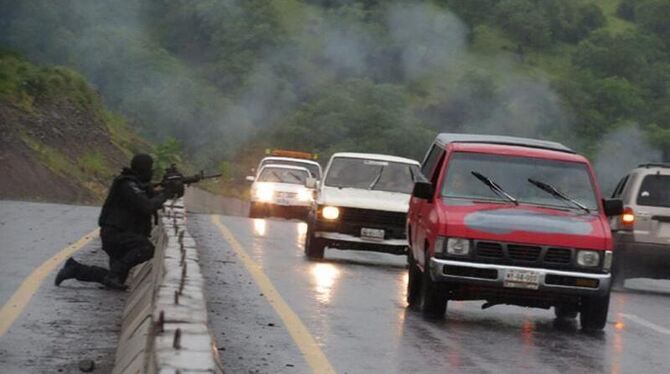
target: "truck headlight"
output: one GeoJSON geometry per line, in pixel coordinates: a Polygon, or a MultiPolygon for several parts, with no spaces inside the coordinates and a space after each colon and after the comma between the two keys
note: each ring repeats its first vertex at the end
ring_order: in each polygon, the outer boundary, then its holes
{"type": "Polygon", "coordinates": [[[339,208],[331,206],[325,206],[322,210],[322,217],[329,220],[334,220],[338,218],[339,216],[339,208]]]}
{"type": "Polygon", "coordinates": [[[583,250],[577,251],[577,264],[584,267],[594,267],[599,265],[600,261],[599,251],[583,250]]]}
{"type": "Polygon", "coordinates": [[[447,253],[451,255],[455,255],[464,256],[469,255],[470,251],[470,242],[468,239],[454,238],[448,238],[447,241],[447,253]]]}
{"type": "Polygon", "coordinates": [[[297,196],[298,200],[303,201],[311,201],[313,198],[313,194],[311,190],[307,189],[301,189],[303,190],[299,190],[297,196]]]}
{"type": "Polygon", "coordinates": [[[272,200],[274,192],[272,187],[268,185],[259,185],[257,188],[255,193],[258,200],[262,202],[268,202],[272,200]]]}

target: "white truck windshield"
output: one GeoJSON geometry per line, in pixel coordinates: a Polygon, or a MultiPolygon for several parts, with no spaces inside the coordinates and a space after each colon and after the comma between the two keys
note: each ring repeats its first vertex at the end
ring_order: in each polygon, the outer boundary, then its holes
{"type": "Polygon", "coordinates": [[[338,157],[332,160],[326,179],[325,184],[327,186],[343,188],[352,188],[393,192],[407,193],[411,193],[414,183],[414,176],[419,173],[418,166],[411,164],[358,158],[338,157]]]}
{"type": "Polygon", "coordinates": [[[303,170],[284,168],[267,167],[262,169],[261,173],[258,178],[258,182],[273,182],[277,183],[298,184],[304,185],[306,180],[309,176],[308,172],[303,170]]]}

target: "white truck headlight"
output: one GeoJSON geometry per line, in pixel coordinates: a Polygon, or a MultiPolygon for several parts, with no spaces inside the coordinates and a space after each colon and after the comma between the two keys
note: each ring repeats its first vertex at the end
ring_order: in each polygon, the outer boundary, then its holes
{"type": "Polygon", "coordinates": [[[322,210],[322,217],[329,220],[336,220],[339,216],[339,208],[331,206],[325,206],[322,210]]]}
{"type": "Polygon", "coordinates": [[[300,191],[299,189],[297,196],[298,200],[303,201],[311,201],[313,198],[313,194],[311,190],[307,189],[301,189],[300,191]]]}
{"type": "Polygon", "coordinates": [[[599,265],[600,261],[599,251],[583,250],[577,251],[577,264],[584,267],[594,267],[599,265]]]}
{"type": "Polygon", "coordinates": [[[272,200],[274,193],[273,189],[271,186],[267,185],[259,185],[256,190],[255,194],[257,199],[262,202],[268,202],[272,200]]]}
{"type": "Polygon", "coordinates": [[[446,247],[447,249],[447,253],[451,255],[457,255],[464,256],[469,255],[470,251],[470,242],[468,239],[454,238],[448,238],[446,247]]]}

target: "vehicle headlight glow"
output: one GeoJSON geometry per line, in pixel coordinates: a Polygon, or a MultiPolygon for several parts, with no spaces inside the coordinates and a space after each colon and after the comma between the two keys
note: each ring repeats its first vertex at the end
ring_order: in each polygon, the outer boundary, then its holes
{"type": "Polygon", "coordinates": [[[600,257],[598,251],[584,250],[580,250],[577,254],[577,261],[578,265],[586,267],[594,267],[599,265],[600,261],[600,257]]]}
{"type": "Polygon", "coordinates": [[[331,206],[325,206],[322,210],[322,217],[329,220],[334,220],[338,218],[339,216],[339,208],[331,206]]]}
{"type": "Polygon", "coordinates": [[[302,189],[298,191],[298,195],[297,196],[300,201],[310,201],[313,199],[313,195],[311,190],[307,189],[302,189]]]}
{"type": "Polygon", "coordinates": [[[272,200],[274,192],[272,187],[268,185],[259,185],[257,188],[255,193],[258,200],[263,202],[267,202],[272,200]]]}
{"type": "Polygon", "coordinates": [[[447,241],[447,253],[451,255],[457,255],[464,256],[469,255],[470,251],[470,241],[466,239],[456,238],[449,238],[447,241]]]}

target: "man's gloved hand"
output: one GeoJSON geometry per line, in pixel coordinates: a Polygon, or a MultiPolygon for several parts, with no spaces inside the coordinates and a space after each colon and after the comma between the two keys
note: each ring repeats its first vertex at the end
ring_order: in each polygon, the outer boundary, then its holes
{"type": "Polygon", "coordinates": [[[177,198],[183,196],[184,192],[184,186],[181,180],[175,179],[171,179],[173,180],[168,180],[163,183],[163,188],[166,195],[170,198],[177,198]]]}

